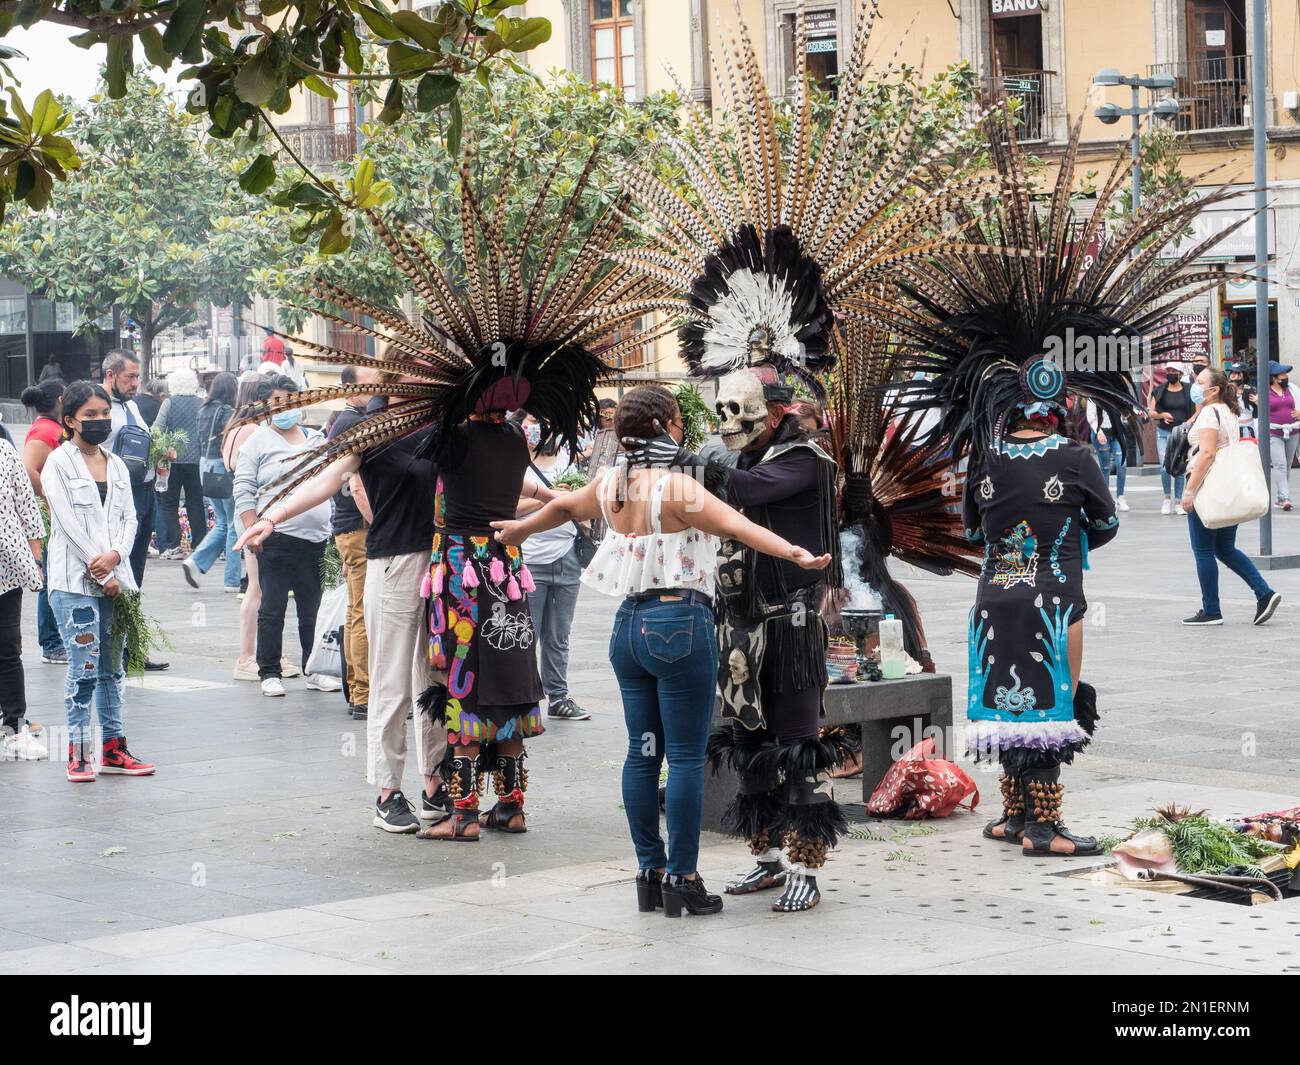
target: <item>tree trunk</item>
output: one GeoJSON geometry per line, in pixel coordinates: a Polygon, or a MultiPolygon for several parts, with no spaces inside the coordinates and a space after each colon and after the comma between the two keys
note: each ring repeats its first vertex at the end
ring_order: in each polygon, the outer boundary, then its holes
{"type": "Polygon", "coordinates": [[[152,330],[152,324],[141,323],[140,362],[142,384],[151,378],[151,368],[154,334],[152,330]]]}

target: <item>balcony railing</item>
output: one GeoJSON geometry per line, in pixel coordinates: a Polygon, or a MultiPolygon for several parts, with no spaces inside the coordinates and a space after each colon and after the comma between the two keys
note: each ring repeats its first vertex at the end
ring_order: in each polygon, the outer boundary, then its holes
{"type": "Polygon", "coordinates": [[[1018,138],[1022,141],[1035,141],[1047,139],[1048,131],[1045,117],[1047,109],[1046,95],[1049,88],[1049,71],[1023,69],[1003,72],[1002,78],[987,80],[984,85],[985,90],[995,96],[1004,94],[1014,109],[1018,138]]]}
{"type": "Polygon", "coordinates": [[[290,148],[306,165],[327,167],[332,164],[352,157],[356,151],[356,130],[351,128],[339,128],[325,124],[295,124],[282,127],[278,130],[290,148]]]}
{"type": "Polygon", "coordinates": [[[1205,59],[1157,64],[1148,67],[1148,74],[1172,74],[1177,81],[1172,93],[1180,103],[1180,112],[1174,124],[1179,133],[1247,126],[1249,117],[1248,106],[1250,95],[1249,73],[1251,57],[1247,54],[1215,59],[1205,59]]]}

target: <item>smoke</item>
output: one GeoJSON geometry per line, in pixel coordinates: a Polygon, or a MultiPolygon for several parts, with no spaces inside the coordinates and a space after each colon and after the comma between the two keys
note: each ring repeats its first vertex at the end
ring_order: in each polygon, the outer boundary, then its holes
{"type": "Polygon", "coordinates": [[[860,576],[864,545],[863,535],[859,527],[850,527],[843,530],[840,535],[841,554],[844,562],[844,587],[850,598],[842,609],[864,610],[869,609],[881,610],[881,601],[877,592],[860,576]]]}

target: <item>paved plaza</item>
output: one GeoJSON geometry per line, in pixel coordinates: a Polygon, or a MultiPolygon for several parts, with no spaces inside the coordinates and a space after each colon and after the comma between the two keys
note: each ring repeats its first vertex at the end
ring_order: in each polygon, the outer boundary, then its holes
{"type": "MultiPolygon", "coordinates": [[[[727,901],[721,916],[675,920],[635,911],[632,855],[620,802],[619,777],[626,737],[605,647],[615,603],[583,590],[573,636],[571,685],[592,721],[556,724],[530,747],[530,832],[459,847],[384,834],[370,826],[373,793],[364,781],[364,726],[349,719],[340,696],[306,691],[291,679],[287,699],[263,699],[255,684],[232,682],[238,601],[221,593],[216,572],[201,595],[187,588],[177,564],[152,560],[146,576],[146,606],[173,631],[172,670],[130,685],[125,719],[132,748],[161,767],[154,778],[101,778],[90,786],[66,783],[59,751],[53,762],[0,764],[0,804],[7,814],[0,838],[0,973],[774,972],[1115,973],[1300,972],[1300,904],[1248,908],[1138,891],[1060,875],[1093,863],[1030,861],[979,836],[997,804],[996,774],[968,766],[983,793],[980,810],[933,822],[860,823],[831,857],[822,906],[812,915],[775,915],[765,895],[727,901]]],[[[1177,623],[1200,605],[1184,518],[1160,516],[1158,479],[1132,477],[1120,538],[1094,555],[1087,587],[1091,608],[1083,677],[1097,686],[1102,719],[1092,750],[1067,774],[1066,816],[1077,831],[1123,835],[1129,820],[1171,800],[1226,818],[1300,803],[1300,569],[1267,574],[1285,599],[1272,624],[1254,629],[1249,591],[1225,573],[1223,628],[1187,630],[1177,623]]],[[[965,617],[976,587],[968,578],[903,577],[918,598],[939,670],[953,675],[956,707],[965,705],[965,617]]],[[[31,624],[25,636],[30,716],[48,726],[61,724],[63,668],[41,664],[31,624]]],[[[712,888],[749,864],[746,847],[706,833],[700,871],[712,888]]],[[[1300,513],[1275,519],[1275,550],[1300,552],[1300,513]]],[[[420,786],[412,756],[405,789],[414,797],[420,786]]],[[[1258,535],[1249,527],[1241,541],[1253,553],[1258,535]]],[[[840,785],[856,800],[859,783],[840,785]]]]}

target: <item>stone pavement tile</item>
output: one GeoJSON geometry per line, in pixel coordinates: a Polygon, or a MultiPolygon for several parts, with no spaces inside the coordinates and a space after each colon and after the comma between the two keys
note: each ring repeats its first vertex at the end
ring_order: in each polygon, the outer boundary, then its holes
{"type": "MultiPolygon", "coordinates": [[[[88,884],[75,879],[58,889],[63,898],[81,902],[96,908],[150,917],[154,924],[183,923],[197,920],[237,915],[261,908],[256,902],[240,896],[210,889],[152,878],[124,875],[118,879],[88,884]]],[[[71,938],[87,938],[81,935],[71,938]]]]}
{"type": "MultiPolygon", "coordinates": [[[[0,927],[0,956],[5,952],[50,945],[55,941],[29,934],[0,927]]],[[[5,905],[9,905],[8,898],[5,905]]]]}
{"type": "MultiPolygon", "coordinates": [[[[1253,928],[1234,915],[1230,923],[1206,923],[1195,921],[1175,921],[1153,925],[1146,928],[1112,932],[1092,939],[1090,943],[1151,957],[1185,960],[1211,965],[1219,965],[1254,973],[1300,973],[1300,951],[1293,931],[1285,935],[1266,928],[1253,928]]],[[[1230,904],[1209,902],[1205,904],[1226,909],[1244,909],[1230,904]]]]}
{"type": "Polygon", "coordinates": [[[1067,951],[1057,944],[983,956],[958,962],[909,970],[911,975],[1013,975],[1022,977],[1026,974],[1120,975],[1241,975],[1245,970],[1227,965],[1211,965],[1178,957],[1159,957],[1096,945],[1095,941],[1071,944],[1067,951]]]}
{"type": "Polygon", "coordinates": [[[1122,911],[1106,907],[1096,900],[1073,899],[1063,902],[1058,899],[1048,899],[1031,888],[1015,894],[964,893],[948,899],[895,897],[881,904],[887,912],[907,915],[913,919],[939,916],[966,925],[976,925],[992,929],[1007,929],[1070,942],[1094,938],[1111,931],[1147,927],[1151,922],[1151,917],[1126,914],[1122,911]]]}
{"type": "Polygon", "coordinates": [[[113,955],[103,954],[68,943],[57,943],[0,953],[0,974],[19,975],[37,975],[66,973],[72,969],[118,961],[113,955]]]}
{"type": "Polygon", "coordinates": [[[246,940],[232,934],[194,925],[176,925],[142,931],[115,934],[77,941],[71,945],[105,954],[128,959],[140,959],[236,944],[246,940]]]}
{"type": "Polygon", "coordinates": [[[383,975],[388,970],[351,963],[266,942],[246,942],[225,946],[179,952],[166,955],[131,960],[118,959],[78,968],[72,972],[76,975],[187,975],[195,973],[223,975],[383,975]]]}
{"type": "Polygon", "coordinates": [[[252,914],[259,910],[301,906],[353,899],[365,896],[368,890],[367,886],[341,877],[311,877],[282,883],[247,887],[233,893],[256,904],[245,911],[252,914]]]}
{"type": "MultiPolygon", "coordinates": [[[[746,974],[779,975],[808,975],[826,971],[818,968],[816,957],[768,959],[760,963],[753,958],[695,947],[676,941],[669,941],[610,948],[598,951],[550,956],[528,963],[513,962],[509,965],[485,970],[490,973],[517,975],[625,974],[634,975],[723,975],[746,974]]],[[[692,919],[684,918],[682,923],[691,923],[692,919]]],[[[711,918],[699,918],[694,920],[705,921],[711,918]]]]}
{"type": "MultiPolygon", "coordinates": [[[[417,892],[413,891],[325,903],[307,907],[307,909],[355,921],[366,922],[390,921],[406,917],[417,917],[437,913],[445,900],[435,898],[433,892],[417,892]]],[[[456,903],[452,908],[460,909],[456,903]]]]}
{"type": "MultiPolygon", "coordinates": [[[[234,894],[241,894],[245,889],[310,879],[297,870],[279,868],[268,865],[246,862],[217,855],[206,849],[188,849],[170,853],[133,859],[130,867],[135,874],[181,884],[194,884],[197,878],[200,886],[234,894]]],[[[90,863],[90,867],[109,867],[109,863],[122,859],[102,858],[90,863]]]]}
{"type": "Polygon", "coordinates": [[[260,912],[236,917],[200,922],[195,926],[250,940],[264,940],[295,934],[317,932],[322,930],[349,927],[355,923],[352,918],[305,907],[260,912]]]}

